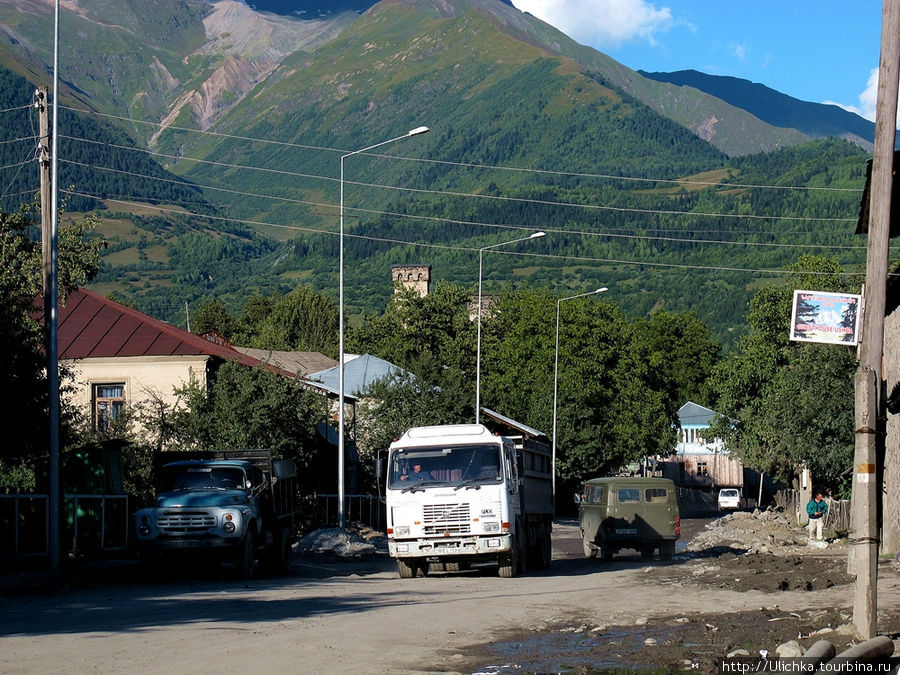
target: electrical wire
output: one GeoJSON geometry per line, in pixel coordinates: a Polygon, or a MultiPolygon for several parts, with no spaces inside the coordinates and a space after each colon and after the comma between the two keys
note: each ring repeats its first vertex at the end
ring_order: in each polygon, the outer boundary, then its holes
{"type": "MultiPolygon", "coordinates": [[[[582,256],[569,256],[528,252],[503,251],[499,249],[491,252],[500,255],[558,260],[570,262],[615,264],[672,269],[782,275],[793,274],[793,270],[695,265],[649,261],[639,261],[610,258],[597,258],[582,256]]],[[[133,202],[111,199],[111,201],[134,207],[150,208],[162,213],[192,216],[213,221],[231,222],[258,227],[264,227],[334,236],[340,236],[338,232],[302,226],[280,224],[254,220],[229,218],[202,214],[185,214],[181,211],[133,202]]],[[[345,238],[407,246],[475,253],[480,252],[480,247],[468,247],[410,241],[391,238],[345,233],[345,238]]],[[[100,198],[93,194],[70,190],[64,190],[66,194],[95,198],[100,198]]],[[[831,272],[812,272],[808,274],[826,276],[835,274],[831,272]]],[[[858,272],[840,272],[842,276],[857,276],[858,272]]]]}
{"type": "MultiPolygon", "coordinates": [[[[805,244],[801,245],[767,242],[728,241],[708,239],[694,239],[669,236],[633,235],[614,232],[594,232],[579,230],[569,230],[543,227],[545,231],[569,235],[617,239],[659,241],[675,243],[734,245],[751,247],[820,249],[827,250],[864,250],[866,246],[854,246],[819,244],[805,244]]],[[[70,160],[61,159],[60,162],[140,178],[223,192],[235,195],[338,210],[340,205],[270,195],[197,184],[179,180],[150,176],[144,174],[106,167],[100,167],[70,160]]],[[[431,216],[422,216],[414,214],[401,214],[368,209],[345,207],[345,211],[358,211],[373,215],[388,215],[418,220],[427,220],[435,222],[500,229],[522,230],[527,231],[535,229],[539,226],[513,225],[456,220],[431,216]]],[[[106,197],[97,196],[101,201],[106,197]]]]}
{"type": "MultiPolygon", "coordinates": [[[[467,168],[550,175],[564,177],[589,178],[622,181],[634,181],[680,185],[696,185],[708,187],[716,186],[730,188],[814,191],[854,192],[860,193],[860,189],[822,186],[792,186],[699,181],[686,179],[662,179],[583,172],[579,172],[489,165],[422,158],[416,158],[376,153],[358,153],[374,157],[467,168]]],[[[344,154],[355,151],[324,146],[318,146],[229,134],[183,127],[141,120],[84,109],[64,107],[70,111],[156,127],[164,131],[175,131],[279,146],[344,154]]]]}

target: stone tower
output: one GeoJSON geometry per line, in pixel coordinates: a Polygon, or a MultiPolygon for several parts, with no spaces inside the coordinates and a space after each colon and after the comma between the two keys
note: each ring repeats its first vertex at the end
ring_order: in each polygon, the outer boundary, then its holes
{"type": "Polygon", "coordinates": [[[429,294],[431,265],[416,265],[400,264],[391,266],[391,272],[395,293],[402,289],[413,289],[422,297],[429,294]]]}

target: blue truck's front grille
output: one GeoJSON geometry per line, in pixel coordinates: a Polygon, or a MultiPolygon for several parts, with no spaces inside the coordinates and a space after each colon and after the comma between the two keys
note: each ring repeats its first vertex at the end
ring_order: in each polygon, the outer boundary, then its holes
{"type": "Polygon", "coordinates": [[[214,516],[204,512],[165,512],[158,520],[158,527],[162,530],[170,534],[203,532],[216,525],[216,520],[214,516]]]}

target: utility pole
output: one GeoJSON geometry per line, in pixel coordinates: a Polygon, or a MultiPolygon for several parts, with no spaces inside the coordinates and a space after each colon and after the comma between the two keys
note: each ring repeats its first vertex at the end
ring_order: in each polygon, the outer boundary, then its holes
{"type": "Polygon", "coordinates": [[[52,211],[51,206],[51,156],[49,122],[48,89],[45,85],[37,89],[35,93],[36,100],[35,105],[39,115],[39,151],[42,246],[43,297],[46,312],[51,282],[51,248],[50,244],[52,211]]]}
{"type": "Polygon", "coordinates": [[[876,115],[875,144],[871,176],[864,319],[859,365],[855,379],[855,444],[852,495],[850,572],[856,574],[853,614],[854,625],[861,638],[870,639],[876,636],[878,528],[877,517],[878,495],[877,471],[878,443],[883,440],[882,430],[886,407],[883,376],[884,331],[894,153],[900,68],[900,0],[883,0],[881,50],[876,115]]]}
{"type": "Polygon", "coordinates": [[[35,105],[39,114],[39,157],[42,237],[42,280],[45,340],[45,350],[47,362],[49,430],[47,438],[49,451],[48,548],[50,567],[56,570],[60,564],[60,527],[61,513],[59,435],[59,393],[57,339],[55,319],[57,296],[55,210],[51,172],[52,165],[51,138],[47,87],[39,87],[35,93],[36,99],[35,105]]]}

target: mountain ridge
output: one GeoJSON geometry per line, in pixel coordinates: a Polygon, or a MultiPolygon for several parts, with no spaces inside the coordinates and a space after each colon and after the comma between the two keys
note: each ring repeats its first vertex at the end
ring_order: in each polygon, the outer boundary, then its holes
{"type": "Polygon", "coordinates": [[[650,72],[639,70],[640,75],[653,80],[670,83],[680,87],[693,87],[750,112],[761,120],[777,127],[794,128],[814,138],[833,136],[846,138],[871,151],[874,141],[875,124],[834,104],[824,104],[802,101],[750,80],[728,76],[714,76],[694,70],[687,70],[668,72],[650,72]]]}
{"type": "MultiPolygon", "coordinates": [[[[377,3],[348,0],[331,5],[328,15],[298,19],[296,11],[309,12],[324,4],[313,0],[281,4],[280,14],[269,11],[278,3],[250,3],[266,11],[255,11],[246,3],[235,0],[165,0],[155,5],[156,11],[125,6],[111,0],[85,0],[63,7],[77,10],[66,15],[86,39],[74,48],[75,63],[64,57],[61,74],[73,97],[103,111],[172,124],[196,124],[202,129],[211,129],[219,118],[272,76],[287,57],[314,53],[356,22],[389,6],[401,6],[446,17],[479,11],[495,19],[497,30],[544,50],[549,56],[568,57],[667,117],[683,125],[730,155],[750,154],[804,142],[816,138],[800,129],[772,124],[726,98],[716,97],[701,88],[688,88],[643,75],[588,47],[578,44],[548,24],[515,8],[508,0],[383,0],[377,3]],[[111,25],[99,32],[99,16],[119,19],[128,36],[111,25]],[[105,53],[92,55],[87,48],[93,42],[109,44],[105,53]]],[[[0,54],[9,55],[12,69],[31,78],[51,61],[47,44],[34,36],[44,34],[37,24],[49,20],[50,0],[1,0],[0,5],[0,30],[8,39],[0,48],[0,54]]],[[[154,143],[158,133],[142,139],[154,143]]]]}

